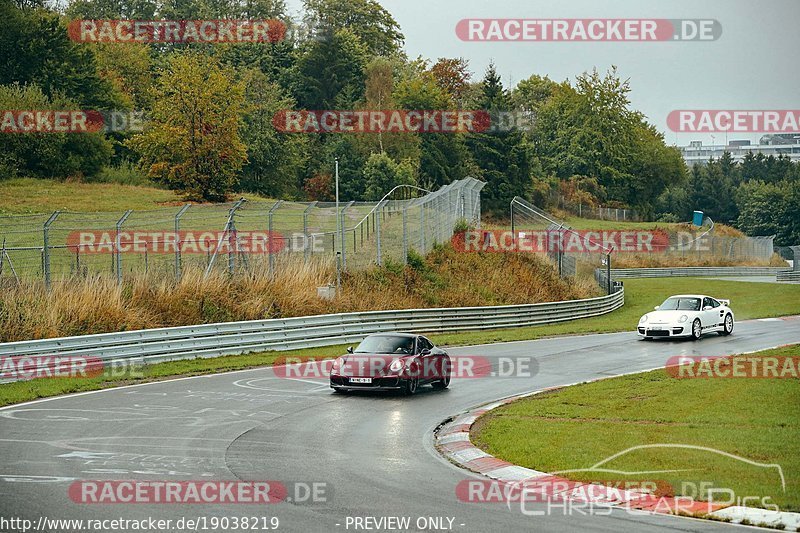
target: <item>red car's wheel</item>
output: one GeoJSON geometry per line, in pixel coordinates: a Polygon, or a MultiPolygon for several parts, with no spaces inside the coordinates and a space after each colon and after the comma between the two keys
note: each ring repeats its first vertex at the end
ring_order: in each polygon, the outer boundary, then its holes
{"type": "Polygon", "coordinates": [[[419,384],[419,380],[418,376],[413,376],[406,379],[403,389],[403,393],[408,396],[415,394],[418,388],[419,384]]]}

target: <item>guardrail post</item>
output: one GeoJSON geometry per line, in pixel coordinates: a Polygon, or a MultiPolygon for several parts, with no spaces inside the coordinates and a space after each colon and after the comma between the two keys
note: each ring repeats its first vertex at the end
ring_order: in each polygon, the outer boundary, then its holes
{"type": "Polygon", "coordinates": [[[606,266],[607,290],[607,294],[611,294],[612,292],[611,266],[611,252],[606,253],[606,266]]]}
{"type": "Polygon", "coordinates": [[[274,277],[275,271],[275,262],[273,240],[273,217],[274,213],[284,201],[279,200],[269,209],[268,214],[268,253],[269,273],[270,277],[274,277]]]}
{"type": "Polygon", "coordinates": [[[181,277],[181,249],[180,226],[180,220],[183,214],[187,211],[191,204],[185,204],[178,212],[175,216],[174,224],[175,238],[175,276],[177,281],[180,281],[181,277]]]}
{"type": "Polygon", "coordinates": [[[308,225],[308,218],[309,212],[319,203],[316,201],[306,207],[306,208],[303,212],[303,219],[304,251],[304,261],[307,263],[310,257],[311,249],[314,244],[309,242],[308,225]]]}
{"type": "Polygon", "coordinates": [[[132,212],[132,210],[128,210],[123,215],[116,223],[116,235],[115,240],[116,248],[115,252],[116,258],[116,270],[117,284],[121,286],[122,282],[121,239],[120,233],[122,226],[132,212]]]}
{"type": "Polygon", "coordinates": [[[49,245],[49,229],[61,212],[56,210],[43,225],[43,272],[45,280],[45,286],[49,291],[51,284],[51,275],[49,245]]]}

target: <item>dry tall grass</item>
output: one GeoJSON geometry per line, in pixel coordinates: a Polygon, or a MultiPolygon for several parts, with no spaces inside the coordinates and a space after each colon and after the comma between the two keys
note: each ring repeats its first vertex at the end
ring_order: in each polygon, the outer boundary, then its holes
{"type": "Polygon", "coordinates": [[[770,260],[754,258],[733,258],[708,254],[696,255],[692,254],[684,256],[673,254],[615,254],[612,258],[612,268],[644,268],[667,267],[693,267],[716,266],[771,266],[788,268],[788,263],[777,254],[773,254],[770,260]]]}
{"type": "Polygon", "coordinates": [[[407,266],[389,261],[383,266],[344,274],[341,294],[332,301],[317,297],[316,288],[336,280],[331,262],[285,260],[277,262],[274,279],[263,265],[252,265],[249,271],[230,276],[223,272],[214,272],[206,278],[200,268],[187,268],[179,283],[168,273],[129,276],[119,288],[114,279],[102,275],[55,282],[49,293],[38,281],[7,285],[0,294],[0,342],[205,323],[274,318],[363,310],[515,304],[572,299],[598,295],[598,289],[591,280],[565,281],[560,279],[551,264],[541,258],[524,254],[462,254],[445,245],[422,258],[413,253],[407,266]]]}

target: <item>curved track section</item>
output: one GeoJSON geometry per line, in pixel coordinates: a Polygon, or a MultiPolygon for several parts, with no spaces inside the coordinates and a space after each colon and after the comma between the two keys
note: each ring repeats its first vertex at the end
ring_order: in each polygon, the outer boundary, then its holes
{"type": "Polygon", "coordinates": [[[531,377],[489,377],[478,379],[454,379],[449,391],[434,391],[427,386],[414,397],[364,394],[334,395],[321,380],[282,380],[268,368],[169,381],[40,401],[0,409],[0,516],[26,518],[36,523],[41,518],[152,518],[211,517],[261,515],[279,517],[282,531],[310,531],[355,530],[349,517],[410,517],[413,532],[419,517],[442,517],[451,531],[474,532],[531,529],[546,531],[705,531],[729,529],[729,525],[664,516],[613,512],[605,516],[570,515],[525,516],[500,504],[466,504],[456,499],[456,484],[473,475],[444,461],[433,449],[430,437],[435,426],[447,417],[475,405],[522,392],[656,367],[675,355],[723,355],[800,342],[800,320],[789,318],[740,322],[733,337],[706,336],[700,341],[644,342],[631,333],[578,336],[450,349],[454,355],[481,355],[490,359],[494,367],[503,357],[534,356],[539,370],[531,377]],[[263,507],[248,505],[90,505],[73,503],[66,492],[73,481],[86,479],[165,480],[279,480],[291,488],[301,484],[326,483],[327,500],[311,504],[289,501],[263,507]]]}

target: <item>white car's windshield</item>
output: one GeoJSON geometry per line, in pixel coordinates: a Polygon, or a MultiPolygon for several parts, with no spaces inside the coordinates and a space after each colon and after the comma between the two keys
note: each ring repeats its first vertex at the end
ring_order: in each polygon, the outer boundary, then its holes
{"type": "Polygon", "coordinates": [[[670,297],[659,306],[659,310],[675,310],[700,311],[700,298],[682,297],[670,297]]]}
{"type": "Polygon", "coordinates": [[[385,336],[373,336],[365,338],[354,351],[355,353],[402,354],[413,354],[414,350],[414,338],[401,336],[385,336]]]}

